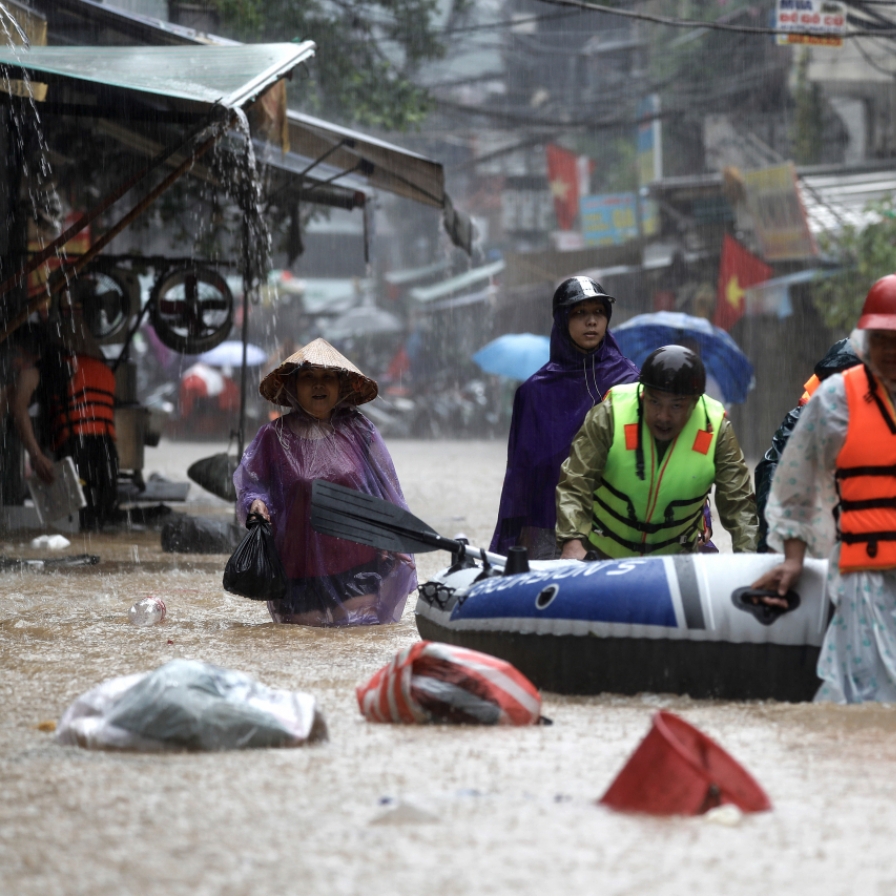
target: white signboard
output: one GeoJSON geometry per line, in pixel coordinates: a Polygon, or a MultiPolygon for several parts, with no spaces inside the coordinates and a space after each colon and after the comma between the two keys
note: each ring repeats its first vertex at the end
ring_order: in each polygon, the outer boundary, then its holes
{"type": "Polygon", "coordinates": [[[508,232],[545,232],[551,230],[554,225],[554,216],[553,197],[548,189],[525,189],[505,188],[501,195],[501,210],[502,228],[508,232]]]}
{"type": "Polygon", "coordinates": [[[847,13],[846,4],[837,0],[776,0],[776,30],[795,33],[777,34],[777,44],[804,44],[841,47],[847,26],[847,13]]]}

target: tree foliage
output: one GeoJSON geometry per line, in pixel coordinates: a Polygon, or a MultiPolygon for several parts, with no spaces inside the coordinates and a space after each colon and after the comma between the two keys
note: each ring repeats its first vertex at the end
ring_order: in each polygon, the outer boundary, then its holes
{"type": "MultiPolygon", "coordinates": [[[[422,63],[444,57],[445,48],[438,31],[439,0],[371,0],[357,3],[350,0],[211,0],[221,17],[222,31],[246,42],[297,40],[311,39],[318,45],[308,81],[296,80],[290,92],[290,103],[329,119],[392,130],[406,130],[420,125],[432,107],[428,91],[414,82],[413,76],[422,63]]],[[[454,6],[463,5],[466,0],[455,0],[454,6]]]]}
{"type": "Polygon", "coordinates": [[[836,259],[842,266],[841,272],[820,281],[815,292],[815,304],[827,325],[837,332],[849,332],[855,325],[867,292],[876,280],[896,271],[896,207],[892,198],[869,203],[866,211],[877,216],[876,220],[862,228],[847,225],[837,235],[827,234],[819,240],[821,250],[836,259]]]}

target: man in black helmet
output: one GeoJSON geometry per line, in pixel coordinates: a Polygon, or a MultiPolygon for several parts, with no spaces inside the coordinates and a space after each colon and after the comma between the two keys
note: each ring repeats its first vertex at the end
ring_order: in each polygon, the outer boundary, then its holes
{"type": "Polygon", "coordinates": [[[685,347],[675,345],[659,348],[646,359],[637,383],[613,387],[605,401],[590,411],[572,444],[570,457],[563,465],[557,492],[557,539],[562,559],[585,559],[589,553],[602,559],[695,552],[705,540],[703,505],[715,481],[716,503],[723,526],[731,533],[735,552],[751,552],[756,550],[758,521],[750,474],[723,405],[704,394],[706,374],[701,358],[685,347]]]}

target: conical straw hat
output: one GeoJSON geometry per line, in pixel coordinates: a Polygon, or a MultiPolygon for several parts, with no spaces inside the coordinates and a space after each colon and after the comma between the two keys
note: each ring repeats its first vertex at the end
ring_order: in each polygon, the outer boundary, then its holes
{"type": "Polygon", "coordinates": [[[292,388],[287,388],[287,378],[300,367],[318,367],[335,369],[342,374],[343,386],[342,403],[357,405],[372,401],[378,395],[378,386],[374,380],[366,376],[352,363],[322,338],[318,338],[297,351],[262,380],[259,389],[261,395],[273,403],[289,407],[295,406],[295,396],[292,388]]]}

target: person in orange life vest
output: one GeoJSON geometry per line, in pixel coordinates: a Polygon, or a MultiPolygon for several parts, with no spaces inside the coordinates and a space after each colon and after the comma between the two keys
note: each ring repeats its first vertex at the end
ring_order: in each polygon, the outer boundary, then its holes
{"type": "Polygon", "coordinates": [[[765,511],[774,475],[787,442],[797,423],[804,407],[822,382],[833,374],[842,372],[860,363],[851,346],[848,338],[844,338],[835,343],[815,366],[813,375],[805,382],[803,393],[795,407],[789,411],[772,437],[771,445],[755,468],[754,477],[757,506],[760,526],[757,552],[762,553],[770,552],[767,542],[768,526],[765,517],[765,511]]]}
{"type": "Polygon", "coordinates": [[[799,583],[805,554],[830,559],[827,590],[835,609],[822,646],[817,671],[822,683],[815,699],[847,703],[870,701],[896,702],[896,403],[896,275],[886,276],[872,285],[850,341],[862,363],[823,381],[804,408],[787,444],[775,475],[766,512],[771,548],[784,551],[784,560],[756,581],[752,587],[774,592],[762,600],[771,605],[786,605],[785,594],[799,583]]]}
{"type": "Polygon", "coordinates": [[[80,302],[64,288],[50,317],[48,345],[40,358],[20,372],[12,393],[10,404],[16,430],[29,456],[34,474],[47,483],[54,480],[53,460],[69,456],[73,458],[83,484],[87,506],[80,511],[81,527],[95,529],[119,520],[117,486],[119,463],[115,442],[114,413],[115,377],[84,321],[80,302]],[[36,432],[28,410],[37,395],[43,416],[40,438],[36,432]]]}
{"type": "Polygon", "coordinates": [[[645,360],[638,383],[613,387],[604,402],[590,411],[572,443],[569,459],[563,464],[557,491],[557,540],[562,559],[617,558],[695,552],[705,543],[704,502],[712,486],[716,484],[716,503],[723,526],[731,533],[734,551],[754,551],[758,524],[748,468],[722,405],[704,395],[705,371],[699,356],[682,346],[672,345],[659,348],[645,360]]]}

